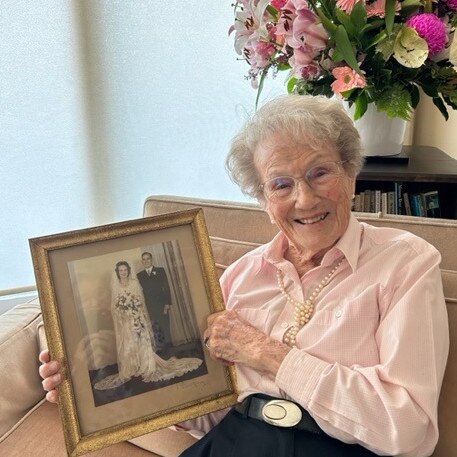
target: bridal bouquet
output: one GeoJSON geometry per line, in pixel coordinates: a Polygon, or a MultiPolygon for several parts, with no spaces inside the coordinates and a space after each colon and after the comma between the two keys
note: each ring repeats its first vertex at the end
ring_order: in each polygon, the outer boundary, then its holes
{"type": "Polygon", "coordinates": [[[283,70],[289,71],[287,91],[302,94],[337,96],[355,105],[355,120],[361,118],[366,111],[369,103],[375,103],[378,111],[385,112],[388,116],[409,119],[420,98],[419,87],[428,96],[432,97],[433,102],[447,120],[448,114],[446,105],[457,110],[457,39],[453,40],[457,19],[457,0],[238,0],[235,4],[235,21],[229,32],[235,32],[235,49],[249,64],[248,78],[258,90],[257,100],[262,89],[265,77],[283,70]]]}
{"type": "Polygon", "coordinates": [[[143,307],[143,303],[137,295],[128,291],[123,291],[117,296],[114,304],[116,309],[125,313],[129,315],[132,320],[133,326],[134,331],[139,335],[141,335],[145,329],[145,325],[142,318],[141,308],[143,307]]]}

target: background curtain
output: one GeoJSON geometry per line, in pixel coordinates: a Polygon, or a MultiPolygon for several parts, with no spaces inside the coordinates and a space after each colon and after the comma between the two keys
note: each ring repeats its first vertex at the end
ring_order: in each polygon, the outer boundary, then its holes
{"type": "Polygon", "coordinates": [[[155,266],[164,267],[168,277],[170,285],[172,300],[172,307],[170,313],[170,327],[173,344],[178,345],[187,343],[191,341],[199,339],[199,335],[198,328],[193,309],[193,304],[189,288],[187,276],[184,267],[178,242],[175,240],[151,246],[151,252],[153,256],[155,266]]]}

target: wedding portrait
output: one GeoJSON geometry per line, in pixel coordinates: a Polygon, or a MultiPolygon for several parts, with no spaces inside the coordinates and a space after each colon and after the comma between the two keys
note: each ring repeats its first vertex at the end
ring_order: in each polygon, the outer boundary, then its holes
{"type": "Polygon", "coordinates": [[[209,314],[223,310],[223,300],[203,212],[200,207],[176,212],[30,239],[30,246],[42,297],[44,328],[51,352],[62,362],[67,375],[60,388],[61,405],[65,440],[72,452],[83,453],[127,439],[230,406],[236,401],[236,380],[233,368],[220,364],[210,356],[203,334],[209,314]]]}
{"type": "Polygon", "coordinates": [[[165,242],[68,262],[68,267],[84,348],[82,356],[87,358],[95,406],[119,400],[207,374],[207,370],[187,278],[178,240],[165,242]]]}

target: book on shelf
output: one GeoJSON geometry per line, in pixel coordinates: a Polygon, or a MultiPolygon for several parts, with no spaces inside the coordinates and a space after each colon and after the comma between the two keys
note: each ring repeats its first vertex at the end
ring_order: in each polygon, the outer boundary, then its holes
{"type": "Polygon", "coordinates": [[[411,216],[412,214],[411,208],[409,195],[408,192],[404,192],[403,195],[403,202],[405,210],[405,214],[411,216]]]}
{"type": "Polygon", "coordinates": [[[398,182],[394,182],[395,205],[395,214],[405,214],[404,210],[403,199],[403,184],[404,183],[396,181],[398,182]]]}
{"type": "Polygon", "coordinates": [[[381,191],[379,190],[375,190],[374,193],[374,212],[378,213],[379,212],[381,211],[381,191]]]}
{"type": "Polygon", "coordinates": [[[420,194],[412,194],[410,198],[411,211],[413,216],[424,217],[426,216],[422,198],[420,194]]]}
{"type": "Polygon", "coordinates": [[[370,189],[365,189],[364,194],[364,200],[363,211],[366,212],[371,212],[370,208],[371,206],[371,202],[372,190],[370,189]]]}
{"type": "Polygon", "coordinates": [[[412,193],[410,188],[402,182],[393,182],[393,190],[369,189],[365,189],[355,195],[353,205],[353,210],[360,212],[369,212],[374,213],[381,212],[385,214],[402,214],[410,216],[428,217],[441,218],[441,208],[438,190],[434,190],[425,192],[418,192],[412,193]]]}
{"type": "Polygon", "coordinates": [[[386,192],[382,192],[381,195],[381,211],[383,214],[387,214],[388,212],[388,193],[386,192]]]}
{"type": "Polygon", "coordinates": [[[433,217],[437,218],[441,217],[441,212],[440,207],[439,196],[438,191],[434,191],[426,192],[420,194],[421,196],[423,207],[424,212],[426,217],[433,217]]]}
{"type": "Polygon", "coordinates": [[[390,214],[395,214],[395,194],[393,191],[389,191],[387,195],[387,213],[390,214]]]}

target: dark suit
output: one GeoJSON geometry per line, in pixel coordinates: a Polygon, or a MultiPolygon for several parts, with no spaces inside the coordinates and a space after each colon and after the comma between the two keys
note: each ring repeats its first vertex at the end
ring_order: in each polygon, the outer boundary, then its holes
{"type": "Polygon", "coordinates": [[[151,320],[157,324],[164,338],[164,346],[171,345],[170,324],[169,312],[164,315],[164,308],[167,304],[171,306],[171,296],[169,284],[164,268],[157,267],[153,267],[150,275],[147,274],[146,270],[140,271],[137,275],[139,281],[142,287],[145,301],[151,320]]]}

